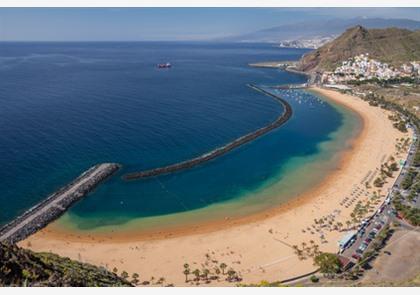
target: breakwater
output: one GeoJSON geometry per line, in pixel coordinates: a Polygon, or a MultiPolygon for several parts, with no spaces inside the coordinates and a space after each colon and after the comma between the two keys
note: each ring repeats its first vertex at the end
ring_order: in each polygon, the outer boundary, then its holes
{"type": "Polygon", "coordinates": [[[221,156],[234,149],[257,138],[282,125],[292,116],[292,109],[288,102],[282,98],[252,84],[248,84],[247,86],[255,90],[273,98],[283,106],[283,112],[277,119],[268,125],[254,131],[236,139],[233,141],[225,145],[200,156],[178,163],[166,166],[143,171],[131,173],[122,176],[126,180],[131,180],[156,176],[176,172],[181,170],[188,169],[221,156]]]}
{"type": "Polygon", "coordinates": [[[110,163],[103,163],[92,167],[83,173],[73,181],[52,194],[42,201],[28,210],[20,216],[0,229],[0,242],[15,243],[24,239],[47,225],[52,221],[56,219],[60,216],[74,203],[83,197],[98,186],[98,184],[106,179],[116,172],[120,168],[120,164],[110,163]]]}

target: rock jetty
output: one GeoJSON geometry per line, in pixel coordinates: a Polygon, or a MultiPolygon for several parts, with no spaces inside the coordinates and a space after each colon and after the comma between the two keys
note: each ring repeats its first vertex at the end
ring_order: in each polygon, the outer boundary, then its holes
{"type": "Polygon", "coordinates": [[[150,177],[176,172],[181,170],[188,169],[221,156],[234,149],[257,138],[282,125],[292,116],[292,109],[289,103],[281,97],[267,91],[252,84],[248,84],[247,86],[277,100],[283,107],[283,112],[277,119],[268,125],[245,135],[221,147],[215,149],[207,153],[197,157],[181,162],[167,166],[139,172],[130,173],[123,176],[124,180],[131,180],[150,177]]]}
{"type": "Polygon", "coordinates": [[[120,168],[120,164],[110,163],[103,163],[94,166],[87,170],[74,180],[51,195],[33,207],[28,210],[23,214],[0,229],[0,242],[6,242],[12,244],[16,243],[24,239],[30,235],[41,229],[60,216],[74,203],[82,198],[87,194],[94,189],[103,181],[112,175],[120,168]]]}

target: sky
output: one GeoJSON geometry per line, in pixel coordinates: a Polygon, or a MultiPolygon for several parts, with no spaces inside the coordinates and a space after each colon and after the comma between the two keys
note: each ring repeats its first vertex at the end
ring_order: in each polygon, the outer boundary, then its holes
{"type": "Polygon", "coordinates": [[[208,40],[243,34],[284,24],[310,20],[319,20],[329,18],[375,17],[388,18],[406,18],[420,21],[420,8],[0,8],[0,41],[135,41],[188,40],[208,40]]]}

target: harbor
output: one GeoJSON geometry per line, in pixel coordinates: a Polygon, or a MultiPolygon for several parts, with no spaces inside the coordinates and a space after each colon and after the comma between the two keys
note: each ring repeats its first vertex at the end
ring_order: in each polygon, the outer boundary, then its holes
{"type": "Polygon", "coordinates": [[[13,244],[18,242],[26,238],[41,229],[60,216],[73,204],[81,199],[97,187],[100,183],[108,178],[121,168],[119,164],[111,163],[102,163],[89,168],[73,181],[60,189],[42,201],[28,210],[20,216],[0,229],[0,242],[7,242],[13,244]]]}

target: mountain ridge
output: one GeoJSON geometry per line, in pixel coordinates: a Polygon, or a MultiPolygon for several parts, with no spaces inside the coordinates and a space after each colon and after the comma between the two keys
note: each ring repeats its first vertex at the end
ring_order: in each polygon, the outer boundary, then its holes
{"type": "Polygon", "coordinates": [[[420,30],[412,31],[395,27],[383,29],[368,29],[359,25],[348,29],[338,37],[317,49],[306,54],[299,60],[298,69],[301,71],[308,72],[333,70],[343,61],[361,54],[369,53],[369,57],[394,65],[399,65],[405,62],[420,60],[420,30]]]}
{"type": "Polygon", "coordinates": [[[335,36],[342,34],[347,28],[359,25],[369,29],[378,28],[397,27],[412,30],[420,29],[420,21],[408,19],[396,19],[374,18],[359,18],[343,19],[330,19],[319,21],[306,21],[282,25],[245,34],[227,37],[218,40],[222,41],[243,42],[257,42],[278,43],[284,41],[292,41],[306,39],[319,38],[335,36]]]}

